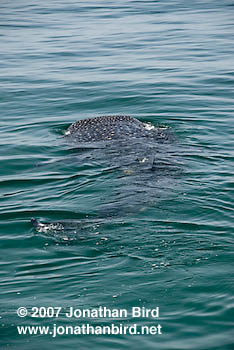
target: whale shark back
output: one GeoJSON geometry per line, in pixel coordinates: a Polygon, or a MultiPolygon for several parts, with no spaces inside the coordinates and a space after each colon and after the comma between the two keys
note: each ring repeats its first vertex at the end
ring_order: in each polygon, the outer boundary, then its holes
{"type": "Polygon", "coordinates": [[[119,115],[115,116],[102,116],[94,118],[90,118],[78,121],[74,123],[69,127],[65,133],[66,136],[70,136],[74,138],[77,142],[92,142],[108,140],[127,139],[132,138],[153,137],[157,135],[158,137],[161,135],[160,131],[161,130],[140,121],[132,117],[128,116],[122,116],[119,115]]]}

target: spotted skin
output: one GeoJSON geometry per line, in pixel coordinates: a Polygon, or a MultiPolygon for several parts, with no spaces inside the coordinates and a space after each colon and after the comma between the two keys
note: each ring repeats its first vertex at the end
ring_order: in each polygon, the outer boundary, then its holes
{"type": "MultiPolygon", "coordinates": [[[[153,137],[153,130],[148,130],[147,125],[132,117],[128,116],[118,116],[103,116],[81,120],[74,123],[69,127],[65,133],[66,136],[74,137],[76,141],[81,142],[93,142],[107,140],[126,139],[130,138],[149,137],[153,137]]],[[[154,127],[151,128],[156,129],[154,127]]]]}

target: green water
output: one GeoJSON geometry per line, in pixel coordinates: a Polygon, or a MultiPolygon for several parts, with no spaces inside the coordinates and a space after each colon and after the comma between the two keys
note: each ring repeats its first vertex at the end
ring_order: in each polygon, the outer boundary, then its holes
{"type": "Polygon", "coordinates": [[[0,123],[1,165],[0,192],[1,198],[0,349],[103,349],[230,350],[234,349],[233,206],[234,184],[233,180],[234,86],[234,7],[231,1],[117,1],[43,1],[38,3],[22,1],[18,2],[1,1],[0,89],[1,111],[0,123]],[[107,114],[127,114],[146,122],[167,127],[174,136],[168,143],[158,145],[156,171],[150,172],[146,163],[142,166],[131,161],[135,156],[142,160],[149,148],[129,148],[121,154],[101,149],[82,150],[65,141],[62,134],[69,124],[77,120],[107,114]],[[18,335],[17,326],[77,326],[88,323],[93,326],[116,324],[146,326],[162,325],[162,334],[76,335],[18,335]],[[129,310],[127,318],[68,318],[65,313],[71,306],[81,310],[102,307],[129,310]],[[37,233],[30,221],[33,216],[43,222],[65,222],[67,229],[60,233],[37,233]],[[62,307],[59,317],[32,317],[32,307],[62,307]],[[160,308],[159,318],[131,316],[131,307],[160,308]],[[18,317],[15,310],[25,306],[30,314],[25,317],[18,317]]]}

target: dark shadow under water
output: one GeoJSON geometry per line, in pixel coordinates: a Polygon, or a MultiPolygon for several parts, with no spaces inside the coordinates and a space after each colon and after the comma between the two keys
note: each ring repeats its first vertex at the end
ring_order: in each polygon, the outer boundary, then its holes
{"type": "MultiPolygon", "coordinates": [[[[175,181],[181,174],[181,164],[178,154],[178,145],[173,134],[169,128],[155,129],[155,135],[150,130],[150,137],[133,137],[84,143],[78,142],[75,138],[67,137],[64,139],[68,146],[66,159],[61,160],[63,163],[74,164],[78,167],[80,176],[84,171],[83,166],[88,164],[98,166],[98,172],[93,181],[96,181],[99,192],[98,194],[100,198],[98,207],[94,209],[94,215],[87,215],[87,217],[79,220],[70,219],[55,221],[46,220],[41,221],[33,218],[32,222],[35,228],[39,233],[52,235],[58,237],[64,235],[69,239],[84,238],[91,235],[96,235],[99,231],[100,225],[105,225],[116,218],[123,218],[144,211],[153,206],[162,198],[167,197],[168,193],[174,189],[175,181]]],[[[58,166],[58,162],[54,161],[53,167],[58,166]]]]}

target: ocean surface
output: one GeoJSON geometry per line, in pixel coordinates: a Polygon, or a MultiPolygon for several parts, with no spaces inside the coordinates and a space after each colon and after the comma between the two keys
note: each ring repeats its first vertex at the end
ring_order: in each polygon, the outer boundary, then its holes
{"type": "Polygon", "coordinates": [[[52,0],[36,2],[23,0],[14,2],[2,0],[0,7],[0,94],[1,108],[0,115],[1,172],[0,176],[1,254],[0,285],[0,349],[30,350],[39,349],[89,349],[234,350],[234,92],[234,4],[232,0],[118,1],[70,1],[52,0]],[[77,144],[64,137],[64,132],[71,123],[84,118],[115,114],[133,116],[152,127],[160,127],[170,135],[165,142],[152,143],[147,140],[136,144],[133,139],[126,144],[77,144]],[[71,329],[88,324],[93,327],[114,326],[136,326],[139,331],[135,334],[66,334],[71,329]],[[118,310],[127,309],[127,316],[79,316],[79,310],[94,310],[102,307],[118,310]],[[50,326],[47,334],[21,334],[17,326],[50,326]],[[134,307],[144,310],[159,308],[158,318],[154,314],[135,316],[132,311],[134,307]],[[32,217],[45,224],[38,232],[31,222],[32,217]],[[71,306],[77,310],[77,316],[69,318],[66,314],[71,306]],[[141,334],[142,325],[156,332],[141,334]],[[53,335],[53,326],[58,328],[57,334],[53,335]],[[52,229],[47,229],[52,221],[52,229]]]}

